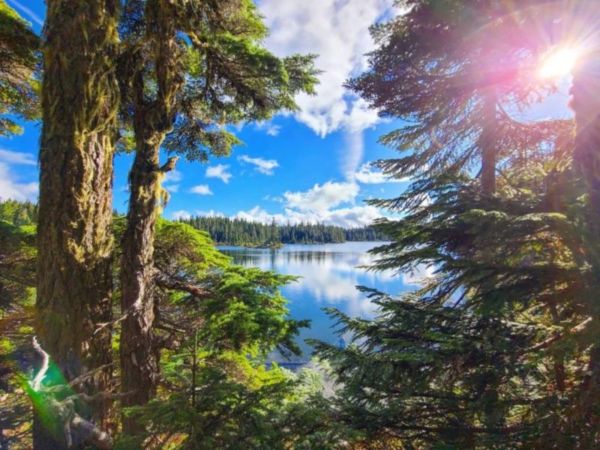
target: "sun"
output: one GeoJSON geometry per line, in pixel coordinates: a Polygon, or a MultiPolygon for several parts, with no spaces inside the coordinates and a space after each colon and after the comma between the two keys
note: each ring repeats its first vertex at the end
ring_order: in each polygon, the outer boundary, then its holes
{"type": "Polygon", "coordinates": [[[554,49],[546,54],[544,58],[541,61],[538,72],[538,76],[543,79],[559,79],[571,74],[576,64],[579,55],[577,49],[564,47],[554,49]]]}

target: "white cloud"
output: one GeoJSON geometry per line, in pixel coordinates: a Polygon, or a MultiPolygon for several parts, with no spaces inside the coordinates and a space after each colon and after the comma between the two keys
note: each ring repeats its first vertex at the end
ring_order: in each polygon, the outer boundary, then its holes
{"type": "Polygon", "coordinates": [[[29,165],[36,166],[37,162],[33,155],[28,153],[16,152],[11,151],[3,149],[0,149],[0,161],[10,164],[29,165]]]}
{"type": "Polygon", "coordinates": [[[164,187],[168,192],[173,193],[178,193],[180,185],[179,184],[183,179],[183,174],[177,170],[172,170],[167,172],[164,178],[164,187]]]}
{"type": "Polygon", "coordinates": [[[294,114],[296,119],[309,127],[320,136],[342,130],[346,135],[347,148],[341,156],[341,169],[349,180],[361,162],[364,151],[363,131],[380,122],[377,111],[370,108],[366,102],[347,89],[344,85],[347,80],[365,71],[368,67],[367,54],[376,47],[369,31],[370,25],[401,11],[394,7],[395,0],[286,0],[260,0],[259,7],[270,30],[270,34],[266,42],[267,47],[282,57],[294,53],[310,53],[318,55],[315,66],[321,70],[315,96],[303,94],[296,97],[300,110],[294,114]]]}
{"type": "Polygon", "coordinates": [[[250,210],[238,212],[235,217],[262,223],[270,223],[274,219],[279,224],[320,223],[348,228],[354,228],[368,226],[376,219],[382,217],[381,211],[375,207],[371,206],[357,206],[323,211],[319,213],[313,212],[304,212],[292,209],[286,208],[283,214],[271,214],[256,206],[250,210]]]}
{"type": "Polygon", "coordinates": [[[189,192],[200,195],[213,195],[213,193],[208,185],[198,185],[191,188],[189,192]]]}
{"type": "Polygon", "coordinates": [[[274,137],[279,135],[279,134],[281,130],[281,126],[273,124],[271,121],[263,121],[255,124],[255,128],[260,131],[265,131],[267,135],[274,137]]]}
{"type": "Polygon", "coordinates": [[[279,203],[283,203],[285,202],[283,198],[284,197],[277,196],[273,196],[268,194],[263,197],[263,200],[279,203]]]}
{"type": "Polygon", "coordinates": [[[289,208],[297,209],[301,211],[323,212],[336,207],[344,203],[353,202],[359,193],[359,185],[349,182],[333,182],[329,181],[322,185],[316,184],[310,190],[303,192],[285,192],[284,197],[289,208]]]}
{"type": "Polygon", "coordinates": [[[350,132],[347,132],[344,137],[345,146],[343,150],[342,159],[342,171],[348,180],[352,180],[354,174],[362,160],[364,153],[364,136],[362,131],[354,131],[350,132]]]}
{"type": "MultiPolygon", "coordinates": [[[[323,184],[316,184],[311,188],[305,191],[285,192],[282,197],[267,196],[267,198],[282,203],[283,212],[271,213],[257,205],[250,209],[240,211],[228,217],[243,219],[249,221],[268,224],[274,221],[279,224],[320,223],[350,228],[369,226],[377,219],[383,217],[383,211],[374,206],[361,204],[357,204],[360,188],[356,182],[339,182],[329,181],[323,184]]],[[[227,217],[223,212],[209,211],[196,211],[192,213],[188,211],[178,211],[172,214],[175,219],[185,213],[187,218],[192,215],[218,217],[227,217]]],[[[202,193],[208,186],[197,186],[202,193]]]]}
{"type": "Polygon", "coordinates": [[[267,160],[260,158],[253,158],[247,155],[241,155],[238,159],[244,162],[255,166],[255,170],[263,174],[268,175],[273,175],[273,170],[280,166],[276,160],[267,160]]]}
{"type": "Polygon", "coordinates": [[[367,205],[365,206],[357,206],[349,208],[345,208],[329,211],[324,220],[325,223],[340,226],[346,228],[351,228],[368,226],[372,224],[374,220],[382,217],[382,213],[381,210],[373,206],[367,205]]]}
{"type": "Polygon", "coordinates": [[[355,203],[360,191],[359,187],[356,183],[346,182],[334,182],[330,181],[322,185],[317,184],[307,191],[297,192],[284,192],[284,213],[272,214],[257,206],[247,211],[240,211],[234,217],[256,222],[267,223],[275,222],[281,224],[289,223],[293,224],[304,223],[321,223],[349,228],[368,226],[376,219],[382,217],[382,211],[373,206],[363,205],[356,206],[355,203]]]}
{"type": "Polygon", "coordinates": [[[224,213],[212,210],[206,211],[198,210],[194,211],[182,210],[177,210],[179,211],[174,211],[171,215],[172,220],[179,220],[181,219],[186,220],[196,216],[197,217],[225,217],[224,213]]]}
{"type": "Polygon", "coordinates": [[[37,199],[39,188],[38,182],[25,183],[21,183],[17,181],[7,165],[0,162],[0,200],[12,199],[14,200],[23,201],[27,200],[34,201],[37,199]]]}
{"type": "Polygon", "coordinates": [[[435,267],[423,264],[419,264],[413,271],[402,273],[403,284],[407,285],[411,285],[422,286],[435,275],[435,267]]]}
{"type": "Polygon", "coordinates": [[[213,210],[205,211],[199,210],[194,213],[198,216],[209,217],[226,217],[224,216],[226,215],[221,212],[213,210]]]}
{"type": "Polygon", "coordinates": [[[191,219],[192,215],[189,211],[183,210],[180,210],[176,211],[171,214],[171,218],[174,220],[186,220],[191,219]]]}
{"type": "Polygon", "coordinates": [[[358,182],[364,184],[372,184],[395,183],[401,183],[406,182],[410,180],[409,178],[402,178],[400,179],[392,178],[386,175],[381,171],[374,168],[371,164],[367,163],[362,165],[358,171],[354,175],[354,179],[358,182]]]}
{"type": "Polygon", "coordinates": [[[241,219],[252,222],[267,223],[271,223],[274,219],[277,224],[285,224],[288,220],[285,215],[281,214],[270,214],[257,205],[251,209],[247,211],[241,211],[234,215],[234,219],[235,218],[241,219]]]}
{"type": "Polygon", "coordinates": [[[375,45],[369,33],[369,27],[391,11],[394,0],[290,0],[283,2],[279,0],[261,0],[258,5],[270,30],[266,45],[277,54],[283,56],[295,53],[313,53],[318,55],[316,67],[324,72],[319,75],[320,82],[315,96],[303,95],[298,96],[298,103],[301,109],[296,115],[297,119],[310,127],[321,136],[343,128],[353,131],[365,129],[378,121],[376,112],[366,108],[366,104],[348,91],[344,86],[345,80],[367,69],[367,60],[365,54],[374,49],[375,45]]]}
{"type": "Polygon", "coordinates": [[[167,172],[164,178],[164,182],[166,183],[171,182],[176,183],[182,181],[183,177],[183,175],[180,171],[176,170],[172,170],[168,172],[167,172]]]}
{"type": "Polygon", "coordinates": [[[227,184],[232,177],[232,174],[228,171],[229,167],[228,165],[219,164],[215,166],[209,166],[206,171],[206,178],[216,178],[220,179],[227,184]]]}

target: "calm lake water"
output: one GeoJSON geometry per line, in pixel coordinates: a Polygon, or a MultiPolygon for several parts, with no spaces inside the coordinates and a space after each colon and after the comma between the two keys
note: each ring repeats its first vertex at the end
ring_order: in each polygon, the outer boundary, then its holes
{"type": "Polygon", "coordinates": [[[364,286],[377,289],[394,295],[415,287],[416,277],[368,271],[364,266],[373,263],[373,258],[366,252],[382,243],[362,242],[350,242],[341,244],[297,245],[287,245],[278,250],[230,247],[220,247],[223,252],[233,257],[235,263],[248,267],[252,266],[285,274],[301,276],[299,280],[285,287],[282,292],[288,300],[291,316],[296,319],[311,319],[311,328],[303,331],[300,336],[302,347],[306,354],[310,354],[310,348],[304,343],[304,339],[313,338],[333,343],[339,343],[339,338],[335,333],[334,323],[322,309],[326,307],[334,307],[351,316],[367,318],[372,318],[376,312],[376,308],[365,295],[357,290],[355,286],[364,286]]]}

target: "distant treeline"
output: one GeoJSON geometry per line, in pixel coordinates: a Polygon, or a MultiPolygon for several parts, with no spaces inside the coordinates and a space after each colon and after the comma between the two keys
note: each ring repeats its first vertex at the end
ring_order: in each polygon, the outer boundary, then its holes
{"type": "Polygon", "coordinates": [[[348,241],[375,241],[386,240],[385,235],[370,227],[347,229],[341,227],[328,225],[303,223],[292,225],[265,224],[239,219],[233,219],[222,217],[194,217],[182,221],[198,229],[207,231],[216,243],[229,245],[252,246],[271,246],[279,244],[341,243],[348,241]]]}
{"type": "Polygon", "coordinates": [[[28,201],[24,202],[15,201],[15,200],[0,200],[0,221],[8,222],[17,226],[34,224],[37,223],[37,217],[38,213],[36,204],[28,201]]]}

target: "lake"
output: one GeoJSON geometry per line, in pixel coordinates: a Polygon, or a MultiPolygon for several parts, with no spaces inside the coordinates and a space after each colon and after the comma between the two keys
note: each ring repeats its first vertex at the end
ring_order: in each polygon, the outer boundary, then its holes
{"type": "Polygon", "coordinates": [[[311,319],[311,328],[303,331],[300,337],[300,342],[305,353],[310,353],[310,347],[304,343],[305,338],[313,338],[332,343],[340,343],[340,338],[335,334],[334,323],[322,309],[326,307],[334,307],[353,317],[373,318],[376,313],[376,306],[362,293],[357,290],[355,286],[364,286],[377,289],[393,295],[415,288],[418,281],[417,277],[410,275],[396,275],[390,272],[372,272],[361,266],[367,266],[373,262],[373,257],[366,252],[383,243],[377,242],[348,242],[340,244],[286,245],[278,250],[235,247],[220,247],[221,251],[233,258],[235,263],[240,265],[274,271],[283,274],[301,276],[299,280],[285,287],[282,292],[289,301],[290,314],[295,319],[311,319]]]}

